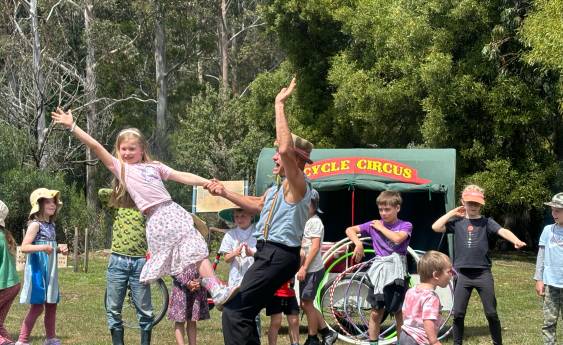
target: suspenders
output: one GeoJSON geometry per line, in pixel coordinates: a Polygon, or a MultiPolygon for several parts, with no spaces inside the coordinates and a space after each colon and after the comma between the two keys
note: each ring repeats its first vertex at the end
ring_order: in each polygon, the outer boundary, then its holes
{"type": "Polygon", "coordinates": [[[279,191],[282,184],[280,184],[276,190],[275,193],[274,198],[273,200],[270,208],[268,214],[264,227],[263,234],[265,242],[266,241],[268,240],[269,231],[271,219],[273,215],[273,210],[277,202],[278,197],[279,195],[279,191]]]}

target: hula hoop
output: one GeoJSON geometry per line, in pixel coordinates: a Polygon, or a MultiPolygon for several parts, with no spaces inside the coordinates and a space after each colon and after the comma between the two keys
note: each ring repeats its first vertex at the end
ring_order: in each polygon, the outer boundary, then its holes
{"type": "MultiPolygon", "coordinates": [[[[323,254],[322,258],[325,265],[332,261],[326,270],[317,290],[314,304],[324,317],[323,304],[328,290],[329,296],[329,304],[328,308],[333,319],[340,330],[334,329],[331,324],[327,322],[328,328],[339,333],[339,339],[352,344],[368,344],[367,329],[368,321],[364,314],[365,299],[362,295],[362,289],[371,287],[367,276],[363,270],[370,265],[373,259],[347,267],[344,271],[337,274],[336,278],[331,279],[332,271],[335,266],[350,258],[354,253],[343,247],[348,247],[353,243],[346,238],[336,243],[323,254]],[[336,289],[344,291],[342,306],[336,307],[334,298],[336,289]],[[359,323],[354,321],[351,315],[356,311],[359,316],[359,323]],[[335,254],[341,255],[334,259],[335,254]],[[348,323],[348,329],[343,323],[348,323]],[[351,334],[350,330],[357,335],[351,334]]],[[[382,345],[392,344],[396,342],[396,331],[395,320],[391,325],[381,331],[379,342],[382,345]]],[[[447,325],[451,318],[452,312],[450,309],[448,315],[444,318],[439,330],[439,340],[445,338],[451,331],[451,326],[447,325]]],[[[408,246],[407,252],[417,263],[424,252],[417,252],[408,246]]],[[[453,282],[449,282],[448,291],[453,301],[453,282]]],[[[364,237],[359,239],[371,247],[370,237],[364,237]]],[[[367,249],[363,252],[370,254],[374,253],[373,249],[367,249]]],[[[409,280],[409,288],[413,282],[409,280]]]]}

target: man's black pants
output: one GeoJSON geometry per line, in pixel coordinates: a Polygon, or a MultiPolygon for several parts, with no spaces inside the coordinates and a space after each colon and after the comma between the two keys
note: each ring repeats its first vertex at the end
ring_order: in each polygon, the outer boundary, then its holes
{"type": "Polygon", "coordinates": [[[257,245],[257,251],[254,256],[255,261],[243,277],[239,293],[228,303],[224,307],[222,318],[222,325],[225,345],[260,345],[260,340],[255,321],[255,317],[266,305],[273,296],[276,290],[293,277],[296,273],[300,265],[299,247],[292,247],[270,242],[259,241],[257,245]]]}

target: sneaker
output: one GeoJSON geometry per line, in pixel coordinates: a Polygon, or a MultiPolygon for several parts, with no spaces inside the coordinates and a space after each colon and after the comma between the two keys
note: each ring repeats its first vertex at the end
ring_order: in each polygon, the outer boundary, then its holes
{"type": "Polygon", "coordinates": [[[18,341],[14,344],[17,345],[30,345],[30,343],[26,343],[18,341]]]}
{"type": "Polygon", "coordinates": [[[218,311],[222,311],[225,304],[229,301],[238,293],[240,287],[238,284],[237,286],[231,287],[226,286],[221,289],[219,293],[213,298],[214,304],[216,308],[218,311]]]}
{"type": "Polygon", "coordinates": [[[213,276],[214,277],[203,278],[202,283],[203,287],[209,292],[213,300],[215,307],[221,312],[223,308],[223,304],[227,303],[239,290],[239,286],[230,287],[221,282],[218,278],[213,276]]]}
{"type": "Polygon", "coordinates": [[[336,341],[338,338],[338,334],[336,331],[330,330],[328,334],[322,339],[322,345],[333,345],[336,341]]]}
{"type": "Polygon", "coordinates": [[[322,345],[317,337],[317,336],[312,337],[310,336],[309,335],[304,344],[305,345],[322,345]]]}
{"type": "Polygon", "coordinates": [[[61,345],[61,343],[60,339],[56,338],[49,338],[51,339],[46,339],[43,344],[44,345],[61,345]]]}

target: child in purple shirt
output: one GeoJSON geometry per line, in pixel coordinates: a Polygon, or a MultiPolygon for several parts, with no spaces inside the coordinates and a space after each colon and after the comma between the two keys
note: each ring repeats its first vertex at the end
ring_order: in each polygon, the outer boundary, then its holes
{"type": "Polygon", "coordinates": [[[368,272],[370,280],[374,287],[368,294],[368,300],[372,307],[368,327],[369,345],[378,345],[380,325],[385,310],[394,314],[398,330],[402,327],[403,319],[401,310],[406,291],[406,255],[412,232],[412,223],[398,219],[398,214],[402,200],[399,192],[391,191],[382,191],[376,200],[381,220],[375,220],[347,228],[346,233],[348,237],[355,245],[353,258],[356,262],[360,262],[364,256],[363,244],[359,239],[359,233],[362,237],[371,236],[373,249],[377,255],[368,272]]]}

